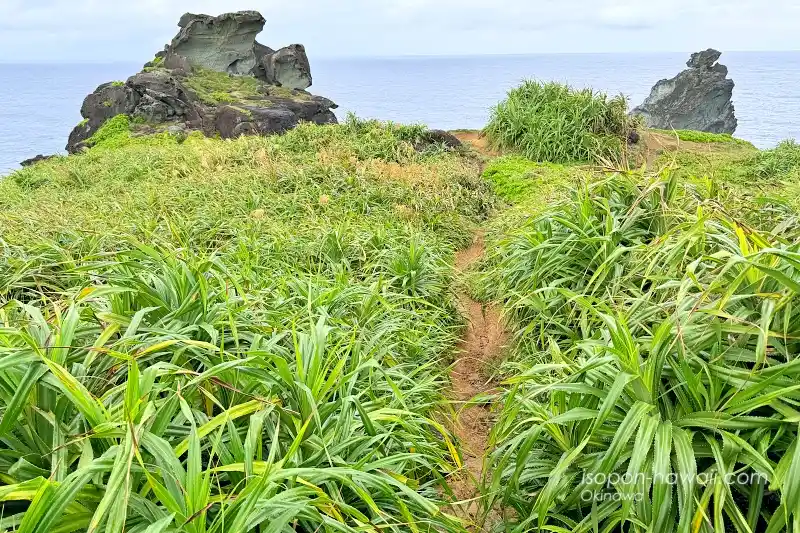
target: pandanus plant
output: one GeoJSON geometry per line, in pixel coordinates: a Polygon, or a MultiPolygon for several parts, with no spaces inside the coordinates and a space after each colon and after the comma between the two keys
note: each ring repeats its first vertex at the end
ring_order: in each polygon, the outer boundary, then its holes
{"type": "Polygon", "coordinates": [[[798,442],[800,387],[800,314],[796,312],[800,290],[800,247],[790,229],[776,236],[754,230],[717,209],[716,203],[678,189],[674,179],[666,178],[644,183],[618,177],[577,192],[573,199],[547,212],[501,243],[489,280],[495,280],[506,294],[507,311],[520,329],[516,375],[508,379],[499,420],[492,434],[491,476],[486,480],[487,510],[498,505],[513,509],[516,520],[508,527],[516,531],[747,532],[800,531],[800,448],[798,442]]]}

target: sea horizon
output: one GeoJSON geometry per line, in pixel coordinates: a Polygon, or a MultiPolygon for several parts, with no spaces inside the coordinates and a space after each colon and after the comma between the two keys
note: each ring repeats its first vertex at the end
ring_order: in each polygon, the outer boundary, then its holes
{"type": "MultiPolygon", "coordinates": [[[[421,59],[428,58],[437,59],[479,58],[490,57],[519,57],[568,55],[577,56],[591,55],[618,56],[636,56],[659,55],[690,54],[699,50],[684,50],[630,51],[564,51],[542,52],[498,53],[448,54],[403,54],[381,55],[330,55],[314,54],[310,59],[313,67],[314,61],[323,60],[356,60],[360,59],[373,60],[400,59],[421,59]]],[[[12,61],[0,59],[0,65],[15,65],[19,66],[30,65],[62,66],[77,65],[104,65],[137,64],[147,62],[139,59],[107,60],[95,60],[59,61],[31,59],[20,61],[12,61]]],[[[758,49],[722,49],[723,54],[793,54],[800,53],[800,49],[794,50],[758,49]]]]}
{"type": "MultiPolygon", "coordinates": [[[[577,87],[590,87],[608,94],[624,94],[632,107],[639,104],[658,80],[672,77],[685,68],[689,52],[573,52],[510,54],[361,56],[335,57],[315,56],[310,50],[313,80],[310,92],[329,98],[340,105],[337,114],[340,119],[352,112],[361,117],[405,123],[420,123],[442,129],[480,129],[485,125],[491,109],[509,90],[523,79],[556,80],[577,87]]],[[[0,78],[6,81],[0,88],[0,96],[7,104],[0,112],[0,175],[18,168],[18,162],[33,156],[63,153],[69,132],[81,120],[80,109],[83,99],[101,83],[126,79],[140,70],[145,61],[88,62],[54,63],[50,62],[0,63],[0,78]]],[[[800,82],[800,51],[725,51],[720,61],[728,67],[735,84],[734,101],[740,125],[735,135],[753,143],[760,148],[768,148],[787,138],[800,137],[800,96],[795,96],[795,89],[800,82]]]]}

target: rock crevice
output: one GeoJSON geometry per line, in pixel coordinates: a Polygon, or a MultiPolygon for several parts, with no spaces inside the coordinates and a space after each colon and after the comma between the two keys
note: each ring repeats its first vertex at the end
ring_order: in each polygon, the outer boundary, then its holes
{"type": "Polygon", "coordinates": [[[732,99],[734,84],[733,80],[727,78],[728,71],[727,66],[717,63],[722,53],[712,48],[704,51],[693,54],[687,64],[688,68],[673,78],[659,81],[653,88],[649,97],[639,106],[633,110],[632,114],[641,116],[648,127],[662,129],[684,129],[708,132],[734,134],[738,124],[732,99]]]}

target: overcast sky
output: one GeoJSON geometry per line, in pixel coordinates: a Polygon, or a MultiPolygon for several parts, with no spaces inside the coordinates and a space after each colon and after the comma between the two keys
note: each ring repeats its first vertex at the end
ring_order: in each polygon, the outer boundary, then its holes
{"type": "Polygon", "coordinates": [[[727,50],[800,50],[800,0],[0,0],[0,62],[145,61],[175,34],[178,18],[186,11],[214,14],[241,9],[258,9],[268,21],[259,41],[276,48],[299,41],[306,45],[312,57],[424,55],[510,54],[561,52],[690,51],[711,47],[727,50]]]}

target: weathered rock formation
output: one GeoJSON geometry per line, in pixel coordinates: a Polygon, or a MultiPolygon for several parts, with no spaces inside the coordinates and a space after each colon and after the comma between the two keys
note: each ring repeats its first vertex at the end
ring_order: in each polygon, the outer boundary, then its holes
{"type": "Polygon", "coordinates": [[[304,90],[311,85],[310,66],[303,45],[293,45],[276,51],[254,40],[266,22],[259,12],[245,11],[217,16],[185,14],[179,22],[180,30],[172,42],[138,73],[126,81],[103,84],[85,99],[81,111],[84,120],[70,133],[67,149],[72,154],[86,147],[86,142],[108,119],[121,114],[129,115],[136,126],[135,134],[163,131],[179,131],[184,134],[194,131],[229,138],[247,134],[280,134],[305,121],[321,124],[337,123],[333,110],[338,106],[328,99],[312,95],[304,90]]]}
{"type": "Polygon", "coordinates": [[[266,22],[263,16],[257,11],[243,11],[234,13],[227,13],[216,17],[186,13],[180,20],[178,24],[181,29],[167,49],[167,55],[173,54],[184,57],[194,65],[216,71],[237,75],[250,75],[256,66],[255,38],[263,29],[266,22]]]}
{"type": "Polygon", "coordinates": [[[738,126],[732,101],[734,82],[726,77],[728,73],[727,67],[717,62],[722,53],[718,51],[710,49],[693,54],[687,64],[688,68],[673,78],[659,81],[653,88],[650,95],[643,104],[633,110],[631,114],[643,116],[647,127],[663,129],[684,129],[717,133],[733,134],[738,126]]]}
{"type": "Polygon", "coordinates": [[[290,89],[306,89],[312,85],[312,80],[309,61],[303,45],[294,44],[263,56],[261,60],[261,67],[264,72],[264,78],[266,82],[290,89]]]}

